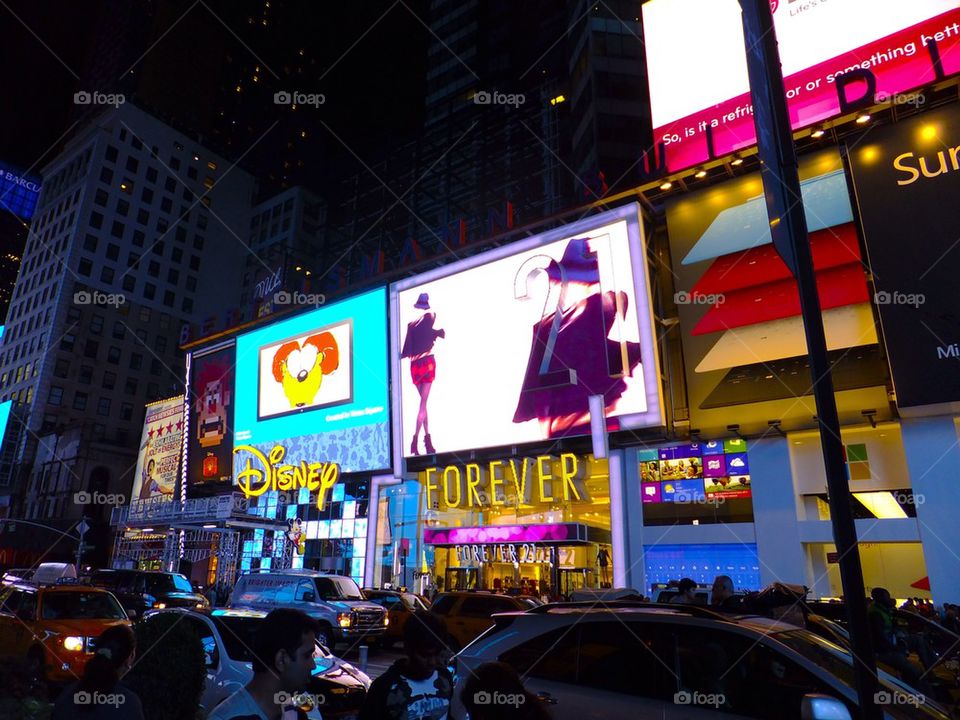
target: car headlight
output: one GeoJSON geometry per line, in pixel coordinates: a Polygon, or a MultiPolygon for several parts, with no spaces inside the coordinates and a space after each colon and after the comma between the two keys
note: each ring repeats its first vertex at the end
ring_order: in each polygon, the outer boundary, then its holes
{"type": "Polygon", "coordinates": [[[351,618],[350,613],[338,613],[338,622],[340,627],[345,628],[349,628],[351,625],[351,618]]]}
{"type": "Polygon", "coordinates": [[[385,614],[383,621],[383,623],[385,627],[389,625],[389,619],[385,614]]]}
{"type": "Polygon", "coordinates": [[[153,607],[157,609],[165,609],[166,607],[166,603],[162,602],[158,602],[154,603],[153,607]]]}
{"type": "Polygon", "coordinates": [[[76,652],[82,651],[84,642],[82,637],[74,636],[68,636],[63,639],[63,643],[65,650],[76,652]]]}

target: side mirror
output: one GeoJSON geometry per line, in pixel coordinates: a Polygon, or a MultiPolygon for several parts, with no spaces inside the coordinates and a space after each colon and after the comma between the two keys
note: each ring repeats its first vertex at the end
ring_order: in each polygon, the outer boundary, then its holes
{"type": "Polygon", "coordinates": [[[834,697],[818,694],[807,694],[801,700],[801,720],[852,720],[849,710],[845,704],[834,697]]]}
{"type": "Polygon", "coordinates": [[[316,602],[316,594],[311,591],[304,591],[302,598],[304,602],[312,603],[316,602]]]}
{"type": "Polygon", "coordinates": [[[132,620],[136,620],[138,615],[137,616],[137,611],[134,609],[128,609],[126,612],[128,619],[132,620]]]}

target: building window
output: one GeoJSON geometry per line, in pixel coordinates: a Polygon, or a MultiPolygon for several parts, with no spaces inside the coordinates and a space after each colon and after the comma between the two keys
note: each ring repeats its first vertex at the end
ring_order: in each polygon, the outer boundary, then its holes
{"type": "Polygon", "coordinates": [[[62,402],[63,392],[63,388],[59,386],[51,386],[48,398],[48,404],[58,406],[60,406],[62,402]]]}
{"type": "Polygon", "coordinates": [[[111,235],[117,238],[122,238],[125,229],[125,225],[118,221],[113,221],[111,229],[111,235]]]}
{"type": "Polygon", "coordinates": [[[112,182],[113,176],[113,172],[110,168],[102,167],[100,175],[100,181],[108,185],[112,182]]]}
{"type": "Polygon", "coordinates": [[[101,229],[103,224],[103,214],[96,212],[92,212],[90,218],[90,226],[96,229],[101,229]]]}
{"type": "Polygon", "coordinates": [[[109,198],[108,193],[104,190],[99,187],[96,191],[94,198],[94,203],[102,207],[105,207],[107,203],[109,198]]]}
{"type": "Polygon", "coordinates": [[[124,326],[122,322],[116,321],[113,326],[112,337],[115,339],[123,339],[125,335],[125,330],[124,326]]]}
{"type": "Polygon", "coordinates": [[[121,403],[121,413],[120,411],[121,420],[126,421],[132,420],[132,416],[133,408],[132,404],[128,403],[121,403]]]}
{"type": "Polygon", "coordinates": [[[129,368],[133,370],[138,370],[142,367],[143,355],[138,353],[131,353],[129,368]]]}
{"type": "Polygon", "coordinates": [[[161,335],[157,335],[155,339],[155,350],[159,353],[165,353],[167,348],[167,340],[166,336],[161,335]]]}
{"type": "Polygon", "coordinates": [[[200,256],[192,255],[190,259],[190,269],[194,271],[199,271],[200,267],[200,256]]]}
{"type": "Polygon", "coordinates": [[[81,258],[78,264],[78,274],[87,277],[91,276],[92,268],[92,261],[87,258],[81,258]]]}
{"type": "Polygon", "coordinates": [[[148,300],[154,300],[156,292],[156,286],[150,283],[146,283],[144,289],[144,297],[148,300]]]}
{"type": "Polygon", "coordinates": [[[98,403],[97,414],[103,416],[109,416],[111,404],[110,398],[106,397],[100,397],[98,403]]]}
{"type": "Polygon", "coordinates": [[[101,269],[100,280],[103,282],[108,283],[112,283],[114,279],[114,272],[113,268],[105,266],[101,269]]]}
{"type": "Polygon", "coordinates": [[[150,204],[152,203],[154,195],[154,191],[150,188],[144,187],[141,193],[141,199],[143,203],[150,204]]]}
{"type": "Polygon", "coordinates": [[[175,299],[175,294],[172,290],[167,290],[164,294],[163,304],[168,307],[174,307],[175,299]]]}
{"type": "Polygon", "coordinates": [[[124,390],[125,394],[130,395],[135,395],[137,391],[138,387],[138,381],[134,378],[127,378],[125,383],[124,390]]]}
{"type": "Polygon", "coordinates": [[[147,400],[154,400],[158,398],[159,394],[159,387],[157,383],[148,383],[147,388],[147,400]]]}
{"type": "Polygon", "coordinates": [[[66,358],[58,358],[55,364],[54,372],[54,376],[60,378],[67,378],[70,366],[70,361],[66,358]]]}
{"type": "Polygon", "coordinates": [[[136,173],[138,169],[139,165],[138,160],[132,156],[127,156],[126,167],[127,171],[132,173],[136,173]]]}
{"type": "Polygon", "coordinates": [[[151,367],[150,371],[152,375],[159,377],[162,373],[162,363],[157,359],[155,358],[151,360],[151,367]]]}
{"type": "Polygon", "coordinates": [[[83,249],[91,252],[95,252],[97,248],[98,241],[96,236],[91,234],[86,234],[83,245],[83,249]]]}
{"type": "Polygon", "coordinates": [[[148,267],[148,274],[152,277],[158,277],[160,270],[160,266],[158,262],[154,261],[150,261],[148,267]]]}
{"type": "Polygon", "coordinates": [[[140,307],[140,321],[145,323],[149,323],[151,318],[151,313],[150,308],[146,307],[140,307]]]}
{"type": "Polygon", "coordinates": [[[84,365],[82,365],[78,374],[78,381],[83,384],[87,384],[88,385],[92,383],[93,375],[93,367],[84,365]]]}
{"type": "Polygon", "coordinates": [[[112,163],[117,161],[118,155],[118,149],[112,145],[108,145],[105,151],[105,158],[107,161],[112,163]]]}
{"type": "Polygon", "coordinates": [[[136,285],[136,280],[131,274],[126,274],[123,278],[122,285],[123,289],[128,292],[134,292],[136,285]]]}
{"type": "Polygon", "coordinates": [[[108,371],[104,373],[102,381],[102,388],[111,390],[114,389],[116,383],[117,375],[113,372],[108,371]]]}
{"type": "Polygon", "coordinates": [[[147,181],[152,183],[156,183],[158,175],[157,169],[152,166],[148,166],[146,170],[145,175],[147,181]]]}
{"type": "Polygon", "coordinates": [[[85,357],[93,359],[97,359],[98,349],[99,345],[97,341],[88,339],[85,344],[84,355],[85,357]]]}
{"type": "Polygon", "coordinates": [[[103,329],[104,320],[104,316],[98,314],[94,314],[91,318],[90,323],[90,328],[91,333],[100,335],[103,329]]]}
{"type": "Polygon", "coordinates": [[[149,213],[143,209],[139,209],[137,215],[137,223],[146,226],[149,224],[149,213]]]}
{"type": "Polygon", "coordinates": [[[189,313],[193,311],[193,300],[190,298],[184,298],[181,304],[181,308],[183,312],[189,313]]]}
{"type": "Polygon", "coordinates": [[[179,277],[179,271],[171,267],[168,271],[168,275],[167,279],[169,283],[174,284],[178,283],[179,277]]]}
{"type": "Polygon", "coordinates": [[[134,230],[133,235],[133,241],[134,245],[142,247],[144,244],[145,239],[145,235],[143,231],[138,230],[134,230]]]}
{"type": "Polygon", "coordinates": [[[107,361],[112,364],[117,365],[119,364],[121,356],[121,349],[116,346],[111,346],[108,351],[107,361]]]}
{"type": "Polygon", "coordinates": [[[117,204],[116,210],[118,215],[126,217],[129,213],[130,205],[128,201],[123,199],[118,199],[117,204]]]}
{"type": "Polygon", "coordinates": [[[77,391],[74,397],[73,404],[74,409],[82,411],[86,409],[88,394],[85,392],[77,391]]]}
{"type": "Polygon", "coordinates": [[[67,352],[73,352],[74,347],[76,340],[76,336],[71,333],[66,333],[62,338],[60,344],[60,350],[67,352]]]}

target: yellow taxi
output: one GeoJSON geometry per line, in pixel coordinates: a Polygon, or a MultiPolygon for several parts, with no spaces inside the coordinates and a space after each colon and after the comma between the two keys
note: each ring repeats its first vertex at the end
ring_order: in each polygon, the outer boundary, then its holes
{"type": "Polygon", "coordinates": [[[63,584],[47,586],[5,581],[0,587],[0,656],[25,658],[39,676],[50,682],[68,682],[81,678],[86,662],[94,655],[97,636],[113,625],[131,624],[126,613],[116,598],[109,591],[73,584],[63,584]]]}

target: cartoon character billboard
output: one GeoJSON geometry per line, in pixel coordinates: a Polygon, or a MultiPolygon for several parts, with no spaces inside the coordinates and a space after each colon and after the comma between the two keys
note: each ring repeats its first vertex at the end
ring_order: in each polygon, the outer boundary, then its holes
{"type": "MultiPolygon", "coordinates": [[[[237,444],[254,447],[268,456],[276,444],[284,446],[287,459],[295,463],[320,461],[338,463],[344,473],[384,469],[390,467],[387,356],[387,324],[386,291],[382,287],[262,326],[237,337],[237,393],[234,438],[237,444]]],[[[241,472],[242,459],[234,458],[235,472],[241,472]]]]}
{"type": "Polygon", "coordinates": [[[498,446],[590,433],[589,397],[601,396],[608,430],[655,426],[662,421],[657,349],[653,331],[644,240],[636,206],[632,204],[444,267],[393,285],[394,388],[400,390],[395,445],[406,456],[498,446]]]}
{"type": "Polygon", "coordinates": [[[190,369],[190,415],[188,453],[188,487],[211,484],[229,483],[232,473],[233,432],[232,427],[235,396],[234,379],[235,347],[231,344],[208,353],[191,356],[190,369]]]}

